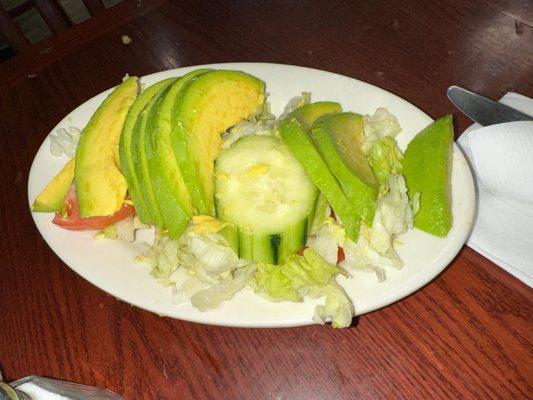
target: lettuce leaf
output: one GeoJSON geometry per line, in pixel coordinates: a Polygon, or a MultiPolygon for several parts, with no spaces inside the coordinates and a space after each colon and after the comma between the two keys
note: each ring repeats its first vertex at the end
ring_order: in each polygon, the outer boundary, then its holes
{"type": "Polygon", "coordinates": [[[365,136],[365,140],[363,144],[363,149],[367,155],[371,148],[380,138],[387,137],[391,137],[393,138],[401,132],[401,128],[395,116],[389,112],[386,108],[378,108],[372,116],[364,115],[363,126],[365,136]]]}
{"type": "Polygon", "coordinates": [[[315,322],[323,324],[327,322],[331,322],[333,328],[341,328],[350,326],[354,313],[355,313],[353,304],[341,286],[333,283],[323,288],[323,293],[325,296],[325,301],[324,305],[316,305],[315,312],[313,318],[315,322]]]}
{"type": "Polygon", "coordinates": [[[395,259],[383,256],[371,247],[370,242],[371,230],[366,225],[362,224],[357,242],[347,240],[343,248],[345,256],[345,260],[340,263],[340,266],[355,270],[361,270],[370,269],[375,273],[379,282],[385,281],[386,277],[384,267],[395,267],[395,259]]]}
{"type": "Polygon", "coordinates": [[[289,100],[280,116],[278,117],[278,121],[282,121],[284,119],[293,111],[298,108],[311,102],[311,93],[307,92],[303,92],[298,96],[294,97],[289,100]]]}
{"type": "Polygon", "coordinates": [[[269,102],[265,101],[263,107],[259,113],[247,120],[244,120],[239,122],[222,136],[223,141],[222,144],[222,148],[228,148],[240,138],[253,135],[275,135],[276,117],[271,112],[269,102]]]}
{"type": "Polygon", "coordinates": [[[338,255],[338,247],[343,247],[346,237],[344,228],[328,215],[324,220],[322,224],[314,234],[307,237],[307,246],[315,251],[329,263],[336,264],[338,255]]]}
{"type": "Polygon", "coordinates": [[[401,172],[402,166],[401,162],[403,155],[397,144],[396,140],[388,135],[377,140],[372,146],[368,155],[368,159],[374,174],[379,184],[384,184],[388,180],[390,175],[401,172]]]}
{"type": "Polygon", "coordinates": [[[233,276],[229,279],[201,290],[192,295],[191,300],[192,305],[202,311],[206,311],[215,308],[222,302],[226,300],[230,300],[234,295],[246,286],[253,277],[255,272],[255,268],[254,264],[250,264],[242,268],[237,269],[233,272],[233,276]]]}
{"type": "Polygon", "coordinates": [[[413,228],[413,217],[414,217],[409,198],[407,194],[407,188],[405,179],[403,175],[395,173],[390,176],[387,183],[387,194],[379,198],[378,202],[378,206],[381,216],[381,220],[386,230],[390,233],[396,235],[404,233],[413,228]]]}
{"type": "Polygon", "coordinates": [[[152,274],[162,285],[174,287],[174,301],[179,302],[190,299],[193,305],[204,310],[217,306],[221,301],[231,298],[234,294],[245,286],[251,278],[255,268],[248,266],[249,262],[240,260],[226,240],[219,232],[224,227],[223,223],[212,217],[202,216],[194,217],[178,240],[172,240],[166,234],[158,232],[150,252],[141,257],[140,261],[149,262],[152,267],[152,274]],[[180,276],[178,269],[184,270],[190,277],[176,289],[180,276]]]}
{"type": "Polygon", "coordinates": [[[345,260],[342,264],[343,267],[356,269],[371,268],[375,271],[380,281],[385,279],[384,267],[402,268],[403,262],[394,248],[395,237],[413,228],[413,220],[414,216],[410,201],[407,194],[407,188],[402,174],[392,174],[384,187],[385,193],[378,198],[378,205],[371,228],[362,224],[357,242],[347,241],[344,246],[345,260]]]}
{"type": "Polygon", "coordinates": [[[227,132],[223,134],[222,148],[228,148],[240,138],[253,135],[266,135],[280,137],[277,128],[278,123],[285,118],[295,109],[310,102],[311,94],[303,91],[300,96],[297,96],[289,100],[282,113],[277,119],[271,112],[269,103],[265,101],[262,109],[258,114],[247,120],[241,121],[239,122],[227,132]]]}
{"type": "Polygon", "coordinates": [[[325,304],[317,306],[314,319],[318,322],[332,322],[333,327],[340,328],[349,326],[354,312],[353,305],[350,299],[335,281],[335,275],[346,273],[337,266],[327,262],[314,250],[307,248],[302,255],[295,254],[289,258],[285,264],[281,265],[258,264],[255,282],[255,291],[274,301],[281,301],[285,300],[297,302],[301,302],[306,295],[317,297],[325,296],[325,304]]]}
{"type": "Polygon", "coordinates": [[[331,209],[325,196],[320,192],[319,192],[316,199],[314,213],[312,222],[309,230],[309,234],[314,234],[318,231],[325,221],[327,217],[330,217],[331,209]]]}
{"type": "Polygon", "coordinates": [[[292,278],[284,272],[283,268],[279,265],[263,264],[259,263],[256,268],[258,268],[255,279],[256,286],[255,287],[256,292],[265,294],[270,299],[276,301],[287,300],[297,302],[302,301],[302,297],[298,289],[300,289],[293,284],[292,278]]]}

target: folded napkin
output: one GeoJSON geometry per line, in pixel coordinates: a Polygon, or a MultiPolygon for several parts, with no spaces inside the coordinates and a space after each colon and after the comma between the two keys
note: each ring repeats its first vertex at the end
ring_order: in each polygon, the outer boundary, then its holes
{"type": "MultiPolygon", "coordinates": [[[[477,219],[467,245],[533,288],[533,122],[512,122],[485,127],[475,124],[466,130],[457,141],[469,160],[476,179],[478,194],[478,210],[477,219]]],[[[499,101],[533,117],[533,99],[514,93],[508,93],[499,101]]]]}

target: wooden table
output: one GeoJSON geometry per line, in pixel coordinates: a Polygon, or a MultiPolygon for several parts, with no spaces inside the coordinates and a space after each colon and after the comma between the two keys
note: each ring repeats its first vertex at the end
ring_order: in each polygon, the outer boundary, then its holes
{"type": "Polygon", "coordinates": [[[435,117],[453,112],[458,134],[471,123],[446,100],[445,89],[454,83],[496,98],[511,90],[533,97],[533,8],[529,0],[353,1],[282,1],[276,2],[224,1],[210,2],[148,0],[127,2],[36,47],[29,52],[0,66],[1,241],[0,246],[0,364],[7,380],[34,374],[108,387],[132,399],[448,399],[533,399],[532,314],[533,290],[466,246],[447,270],[426,287],[397,304],[359,318],[353,329],[339,330],[316,326],[288,329],[237,329],[205,326],[160,317],[125,304],[84,281],[59,260],[38,234],[27,207],[26,184],[32,159],[43,139],[62,117],[84,101],[117,83],[126,72],[139,76],[170,68],[214,62],[257,61],[305,65],[351,76],[392,91],[435,117]],[[120,36],[128,35],[133,42],[123,45],[120,36]]]}

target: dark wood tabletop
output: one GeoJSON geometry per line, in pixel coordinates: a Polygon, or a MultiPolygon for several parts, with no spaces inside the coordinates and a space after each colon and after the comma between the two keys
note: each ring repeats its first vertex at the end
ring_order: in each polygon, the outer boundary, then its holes
{"type": "Polygon", "coordinates": [[[389,307],[357,318],[352,328],[340,330],[319,326],[284,329],[236,329],[201,325],[161,317],[123,303],[93,286],[64,265],[39,235],[28,210],[27,179],[32,159],[46,135],[72,109],[118,82],[126,72],[140,76],[167,69],[216,62],[251,61],[304,65],[346,75],[377,85],[404,98],[434,117],[454,113],[457,137],[471,122],[450,104],[444,92],[453,83],[497,99],[509,90],[533,97],[533,5],[529,0],[319,1],[182,1],[129,0],[39,45],[0,65],[0,228],[0,366],[7,381],[34,374],[110,388],[130,399],[533,399],[533,290],[466,246],[442,274],[418,292],[389,307]],[[123,34],[133,39],[128,45],[121,41],[123,34]]]}

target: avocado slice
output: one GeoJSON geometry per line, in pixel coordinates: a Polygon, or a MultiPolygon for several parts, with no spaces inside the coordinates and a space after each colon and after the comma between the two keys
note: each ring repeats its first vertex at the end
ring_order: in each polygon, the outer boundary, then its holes
{"type": "Polygon", "coordinates": [[[64,205],[65,199],[70,189],[74,176],[75,159],[74,158],[67,162],[66,164],[61,170],[48,184],[36,198],[32,206],[32,211],[37,212],[57,212],[61,211],[64,205]]]}
{"type": "Polygon", "coordinates": [[[179,237],[193,213],[193,203],[178,164],[172,145],[171,133],[172,127],[172,113],[177,95],[186,84],[193,78],[211,70],[205,69],[199,69],[188,73],[172,84],[161,100],[158,106],[153,108],[148,118],[147,128],[150,136],[153,157],[149,157],[148,167],[155,197],[170,237],[175,238],[179,237]]]}
{"type": "Polygon", "coordinates": [[[373,220],[377,202],[378,186],[367,158],[362,148],[364,137],[362,116],[351,112],[329,114],[320,118],[313,124],[311,136],[327,165],[340,184],[345,195],[355,208],[359,216],[370,226],[373,220]]]}
{"type": "Polygon", "coordinates": [[[158,91],[151,99],[139,115],[134,127],[131,143],[131,155],[135,171],[139,184],[139,191],[142,195],[146,204],[146,210],[153,225],[163,228],[165,227],[164,221],[153,189],[152,180],[149,169],[149,164],[154,156],[150,141],[151,134],[148,129],[148,120],[153,109],[158,107],[163,97],[168,90],[172,82],[167,82],[167,84],[158,91]]]}
{"type": "Polygon", "coordinates": [[[95,112],[82,132],[77,149],[74,176],[81,217],[102,216],[112,215],[122,207],[127,189],[127,183],[119,168],[119,153],[118,149],[121,132],[129,109],[137,97],[139,87],[137,77],[131,77],[116,87],[95,112]]]}
{"type": "Polygon", "coordinates": [[[221,144],[221,134],[241,120],[249,118],[261,110],[265,97],[265,86],[264,82],[244,72],[225,70],[217,70],[204,73],[190,80],[179,92],[175,100],[172,116],[173,127],[171,135],[175,155],[186,186],[190,194],[197,214],[215,215],[214,194],[213,161],[220,152],[221,144]]]}
{"type": "Polygon", "coordinates": [[[135,125],[141,112],[153,97],[162,89],[176,81],[176,78],[168,78],[152,85],[142,92],[132,105],[127,115],[122,131],[119,146],[119,151],[121,171],[126,179],[129,193],[133,201],[137,215],[141,221],[146,224],[153,224],[142,192],[139,186],[139,182],[134,165],[131,148],[135,125]]]}
{"type": "Polygon", "coordinates": [[[415,193],[420,193],[420,208],[414,219],[415,227],[436,236],[445,237],[451,228],[452,224],[451,199],[451,165],[454,135],[453,130],[453,124],[451,114],[446,116],[432,123],[416,135],[407,146],[402,163],[408,189],[408,193],[411,198],[415,193]]]}
{"type": "Polygon", "coordinates": [[[296,110],[280,123],[279,130],[282,139],[305,169],[309,177],[326,198],[333,209],[342,221],[347,235],[351,240],[356,240],[359,232],[359,223],[360,219],[356,210],[343,191],[340,185],[324,160],[311,138],[309,132],[305,127],[311,127],[317,118],[330,113],[342,111],[339,103],[321,102],[306,105],[296,110]]]}
{"type": "Polygon", "coordinates": [[[311,130],[312,126],[317,119],[326,115],[329,114],[342,112],[342,108],[339,103],[326,101],[316,102],[304,105],[298,108],[291,113],[291,115],[296,117],[304,129],[309,132],[311,130]]]}

